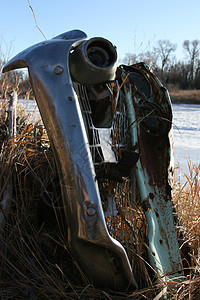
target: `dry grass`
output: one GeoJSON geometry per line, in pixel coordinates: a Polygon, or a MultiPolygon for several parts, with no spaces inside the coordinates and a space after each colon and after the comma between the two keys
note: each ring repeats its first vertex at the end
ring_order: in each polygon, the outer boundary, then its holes
{"type": "Polygon", "coordinates": [[[179,228],[184,234],[190,247],[190,253],[192,260],[196,260],[196,258],[200,259],[200,209],[199,211],[200,203],[200,164],[193,164],[189,158],[188,161],[188,172],[184,174],[185,180],[183,184],[180,180],[174,183],[173,196],[173,200],[180,223],[181,224],[179,228]]]}
{"type": "MultiPolygon", "coordinates": [[[[40,126],[31,124],[27,125],[23,116],[18,120],[19,135],[15,139],[7,141],[7,124],[5,108],[2,108],[0,130],[1,137],[0,176],[1,198],[6,185],[6,181],[12,172],[13,182],[13,197],[9,217],[4,229],[3,246],[0,253],[1,257],[0,292],[1,299],[114,299],[161,299],[163,287],[151,282],[151,279],[144,281],[137,292],[118,293],[111,291],[97,289],[87,281],[68,250],[66,224],[63,212],[59,205],[60,189],[56,166],[45,130],[40,126]]],[[[180,222],[177,221],[177,230],[179,237],[181,249],[187,252],[188,248],[184,246],[190,246],[189,253],[185,253],[186,280],[169,291],[168,295],[169,299],[198,299],[200,295],[199,285],[200,281],[199,243],[200,229],[200,215],[198,211],[200,198],[199,176],[200,166],[189,164],[190,175],[185,177],[185,182],[175,182],[173,192],[174,205],[180,222]]],[[[142,266],[141,261],[145,259],[141,243],[144,235],[138,236],[137,246],[134,250],[135,263],[142,272],[146,273],[145,278],[151,278],[145,262],[142,266]]],[[[136,223],[140,232],[142,224],[140,216],[136,223]]],[[[126,248],[128,254],[133,252],[132,244],[129,248],[127,243],[126,248]]],[[[143,216],[139,206],[134,208],[143,216]]],[[[127,233],[131,234],[130,228],[127,227],[127,233]]],[[[132,234],[135,240],[136,235],[132,234]]],[[[121,207],[125,205],[121,202],[121,207]]]]}
{"type": "Polygon", "coordinates": [[[200,291],[199,287],[200,281],[200,214],[199,210],[200,204],[200,164],[195,164],[188,158],[188,171],[189,172],[185,173],[181,170],[180,166],[177,167],[178,171],[184,173],[184,178],[184,180],[174,182],[173,191],[173,202],[176,213],[178,217],[177,228],[179,239],[180,248],[183,254],[183,263],[189,278],[188,282],[188,286],[183,285],[182,290],[182,294],[186,293],[187,299],[199,299],[200,295],[200,291]],[[187,288],[185,291],[186,286],[187,288]]]}
{"type": "Polygon", "coordinates": [[[187,90],[173,89],[170,91],[170,95],[172,102],[172,103],[179,104],[179,103],[192,104],[200,104],[200,90],[187,90]]]}

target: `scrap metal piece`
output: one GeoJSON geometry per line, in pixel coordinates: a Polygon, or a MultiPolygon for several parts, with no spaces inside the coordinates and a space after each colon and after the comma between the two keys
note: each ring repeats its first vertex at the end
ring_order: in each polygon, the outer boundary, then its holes
{"type": "MultiPolygon", "coordinates": [[[[70,57],[74,57],[76,49],[80,50],[81,45],[91,45],[85,33],[78,30],[74,30],[63,34],[51,40],[45,41],[31,47],[20,53],[4,66],[3,72],[17,68],[28,67],[31,83],[41,115],[49,136],[51,146],[53,150],[59,173],[63,205],[66,215],[69,244],[74,257],[87,277],[95,286],[114,289],[123,290],[129,287],[135,288],[136,284],[133,276],[131,267],[125,251],[121,244],[110,236],[107,229],[102,208],[99,191],[95,177],[95,173],[91,155],[86,131],[78,99],[72,85],[71,76],[69,69],[69,63],[72,70],[76,64],[76,60],[72,59],[70,64],[70,57]]],[[[111,43],[103,39],[99,39],[98,49],[93,52],[103,53],[107,60],[105,65],[99,66],[99,61],[95,62],[92,58],[92,52],[91,48],[87,58],[87,63],[92,64],[92,76],[95,77],[95,71],[101,75],[98,80],[102,80],[102,74],[110,74],[110,76],[106,76],[106,81],[113,79],[113,75],[116,70],[116,63],[117,57],[115,54],[116,50],[111,43]],[[103,46],[103,50],[99,49],[103,46]]],[[[84,72],[85,64],[83,67],[79,61],[78,69],[84,72]]],[[[84,51],[83,56],[87,54],[87,46],[84,51]]],[[[74,70],[73,75],[75,80],[77,74],[74,70]]],[[[92,43],[98,43],[97,37],[92,43]]]]}
{"type": "Polygon", "coordinates": [[[85,85],[92,85],[109,81],[115,79],[115,73],[117,65],[117,60],[118,56],[117,54],[116,47],[112,45],[113,44],[109,41],[102,38],[93,38],[83,42],[75,48],[71,50],[69,65],[71,74],[73,80],[85,85]]]}
{"type": "Polygon", "coordinates": [[[104,158],[104,160],[109,162],[116,163],[116,158],[112,149],[111,128],[102,128],[97,130],[99,131],[98,132],[100,143],[104,158]]]}
{"type": "Polygon", "coordinates": [[[172,119],[171,104],[168,92],[162,85],[155,75],[152,73],[147,65],[143,63],[139,63],[131,66],[121,66],[121,73],[126,99],[127,111],[129,122],[132,145],[136,150],[139,155],[139,159],[136,164],[135,170],[137,182],[140,194],[148,224],[148,232],[147,243],[149,250],[149,257],[150,263],[156,274],[162,281],[183,279],[183,269],[173,218],[171,204],[171,189],[168,174],[170,170],[170,159],[171,151],[169,135],[172,125],[172,119]]]}

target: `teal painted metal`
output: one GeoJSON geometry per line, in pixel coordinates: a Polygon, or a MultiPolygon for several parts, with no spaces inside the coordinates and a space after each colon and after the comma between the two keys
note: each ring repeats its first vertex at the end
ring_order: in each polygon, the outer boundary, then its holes
{"type": "Polygon", "coordinates": [[[124,82],[124,89],[126,97],[127,112],[128,116],[132,146],[139,155],[139,159],[135,168],[136,179],[148,224],[148,235],[149,261],[157,276],[163,281],[183,279],[183,269],[173,218],[171,203],[171,189],[168,182],[169,178],[167,173],[170,173],[170,156],[171,150],[169,137],[171,129],[172,118],[170,98],[167,91],[158,80],[150,71],[147,65],[141,63],[130,67],[122,68],[122,79],[124,82]],[[138,82],[138,76],[143,79],[142,88],[138,82]],[[141,107],[144,113],[141,116],[141,107]]]}

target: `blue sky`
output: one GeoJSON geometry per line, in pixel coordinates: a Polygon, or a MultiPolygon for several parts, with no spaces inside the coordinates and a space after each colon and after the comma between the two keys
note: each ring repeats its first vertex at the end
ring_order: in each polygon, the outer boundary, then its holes
{"type": "MultiPolygon", "coordinates": [[[[187,39],[191,40],[200,39],[200,0],[169,0],[165,1],[153,0],[103,0],[99,1],[91,0],[30,0],[33,9],[37,20],[38,25],[48,39],[49,39],[63,32],[73,29],[81,29],[90,37],[101,36],[108,39],[117,46],[120,58],[123,59],[126,52],[135,53],[144,52],[154,45],[157,40],[162,39],[169,39],[172,43],[176,43],[178,46],[176,53],[177,58],[184,59],[184,54],[182,47],[183,41],[187,39]]],[[[43,40],[43,36],[36,27],[34,19],[27,0],[0,0],[0,6],[1,10],[0,19],[0,45],[4,52],[12,46],[10,54],[10,58],[19,52],[28,47],[43,40]]]]}

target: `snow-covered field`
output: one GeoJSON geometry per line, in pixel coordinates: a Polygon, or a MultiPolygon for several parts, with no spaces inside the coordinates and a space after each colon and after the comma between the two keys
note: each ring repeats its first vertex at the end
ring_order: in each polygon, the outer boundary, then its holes
{"type": "Polygon", "coordinates": [[[173,131],[174,141],[175,161],[175,165],[178,161],[184,171],[188,172],[187,162],[188,158],[194,163],[200,162],[200,105],[180,104],[173,104],[173,131]]]}
{"type": "MultiPolygon", "coordinates": [[[[179,163],[181,168],[187,173],[188,171],[187,162],[188,158],[194,163],[200,162],[200,105],[178,104],[173,104],[172,108],[173,110],[173,133],[174,143],[175,163],[175,167],[179,163]]],[[[28,111],[35,117],[39,115],[37,106],[35,101],[29,101],[29,102],[21,100],[21,107],[28,111]]]]}

